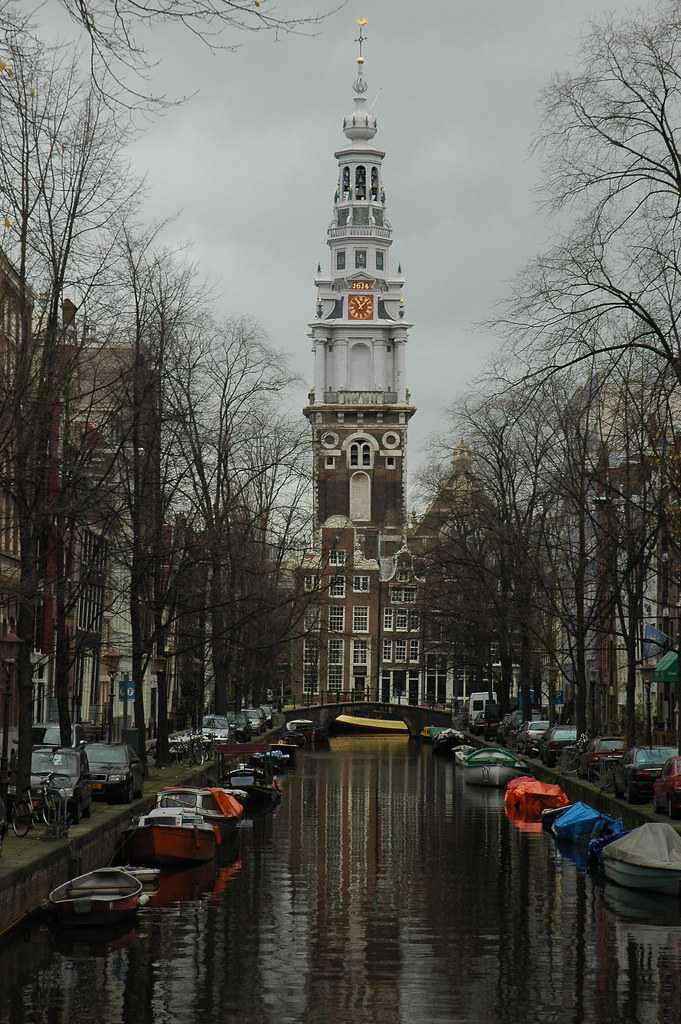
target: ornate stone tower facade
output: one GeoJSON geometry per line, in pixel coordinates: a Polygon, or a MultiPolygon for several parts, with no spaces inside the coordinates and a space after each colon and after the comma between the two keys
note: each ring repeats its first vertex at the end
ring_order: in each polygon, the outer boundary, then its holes
{"type": "Polygon", "coordinates": [[[354,108],[342,123],[347,142],[335,154],[338,165],[332,220],[328,228],[329,268],[326,274],[318,266],[316,318],[309,326],[314,355],[314,385],[304,412],[312,427],[315,495],[315,525],[320,528],[333,516],[343,516],[357,528],[363,551],[369,558],[393,554],[402,544],[406,528],[406,462],[408,421],[414,412],[406,385],[406,352],[409,324],[404,321],[403,278],[399,264],[395,270],[392,255],[392,228],[387,216],[386,191],[383,176],[384,152],[373,144],[378,122],[367,106],[367,85],[363,73],[363,37],[361,24],[354,91],[354,108]]]}

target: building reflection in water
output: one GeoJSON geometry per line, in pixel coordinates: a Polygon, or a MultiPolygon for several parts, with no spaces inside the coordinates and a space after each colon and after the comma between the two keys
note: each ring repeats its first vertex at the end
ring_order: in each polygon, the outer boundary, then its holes
{"type": "Polygon", "coordinates": [[[346,737],[334,741],[330,750],[304,754],[289,779],[278,814],[259,819],[241,835],[239,860],[168,875],[160,892],[134,928],[109,937],[53,933],[42,924],[24,927],[0,949],[0,1024],[83,1024],[100,1019],[108,1024],[241,1022],[263,1024],[496,1022],[510,1024],[531,1021],[588,1024],[677,1021],[681,1004],[681,917],[677,904],[596,885],[580,867],[576,851],[558,849],[547,834],[517,830],[505,815],[500,792],[467,787],[450,763],[400,737],[346,737]]]}

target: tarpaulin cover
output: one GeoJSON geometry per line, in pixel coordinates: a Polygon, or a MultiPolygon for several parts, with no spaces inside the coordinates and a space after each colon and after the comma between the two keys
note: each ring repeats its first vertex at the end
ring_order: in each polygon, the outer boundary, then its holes
{"type": "Polygon", "coordinates": [[[220,788],[210,788],[210,792],[214,797],[217,804],[220,810],[225,817],[233,817],[242,818],[244,811],[243,805],[235,798],[220,788]]]}
{"type": "Polygon", "coordinates": [[[566,806],[570,801],[560,786],[542,783],[529,776],[521,776],[510,781],[506,787],[505,798],[506,809],[511,817],[520,818],[526,821],[540,821],[543,809],[566,806]]]}
{"type": "Polygon", "coordinates": [[[621,838],[610,844],[603,851],[603,858],[614,859],[634,865],[674,870],[681,870],[681,837],[671,825],[663,823],[646,823],[628,833],[621,838]]]}
{"type": "Polygon", "coordinates": [[[574,838],[591,833],[601,814],[593,808],[582,802],[576,802],[570,807],[554,822],[553,831],[557,838],[574,838]]]}

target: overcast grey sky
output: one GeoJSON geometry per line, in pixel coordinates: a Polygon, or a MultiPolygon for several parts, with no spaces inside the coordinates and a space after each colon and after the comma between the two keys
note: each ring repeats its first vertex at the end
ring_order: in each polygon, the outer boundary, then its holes
{"type": "MultiPolygon", "coordinates": [[[[537,125],[537,96],[553,72],[571,67],[587,20],[608,10],[624,11],[631,5],[611,0],[553,0],[437,0],[420,4],[397,0],[352,0],[309,38],[290,36],[278,42],[268,34],[242,34],[238,52],[213,54],[179,27],[156,29],[148,42],[162,62],[154,75],[153,86],[177,95],[197,91],[185,105],[170,111],[134,147],[135,170],[148,174],[150,219],[180,213],[170,232],[175,241],[190,241],[203,273],[216,285],[223,313],[255,315],[276,345],[287,350],[296,369],[311,383],[312,364],[305,324],[314,317],[313,277],[318,260],[327,261],[326,235],[336,181],[335,149],[342,143],[341,121],[351,107],[357,17],[368,17],[365,73],[380,125],[376,141],[386,151],[385,180],[394,235],[393,253],[406,275],[407,318],[414,323],[408,351],[408,381],[418,412],[411,425],[411,468],[418,466],[428,434],[441,429],[444,411],[480,369],[497,341],[473,326],[489,316],[526,260],[544,245],[552,229],[533,192],[541,169],[528,149],[537,125]]],[[[280,9],[307,13],[323,9],[306,0],[281,0],[280,9]]]]}

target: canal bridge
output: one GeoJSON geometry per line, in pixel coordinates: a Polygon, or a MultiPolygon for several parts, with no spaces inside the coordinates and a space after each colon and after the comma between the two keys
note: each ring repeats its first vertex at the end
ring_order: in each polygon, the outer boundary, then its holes
{"type": "Polygon", "coordinates": [[[323,703],[307,704],[284,711],[285,723],[303,717],[314,722],[326,732],[338,716],[344,715],[402,721],[406,724],[411,738],[420,735],[423,728],[428,725],[444,727],[452,727],[452,716],[449,710],[433,708],[419,705],[384,703],[385,702],[342,698],[323,703]]]}

